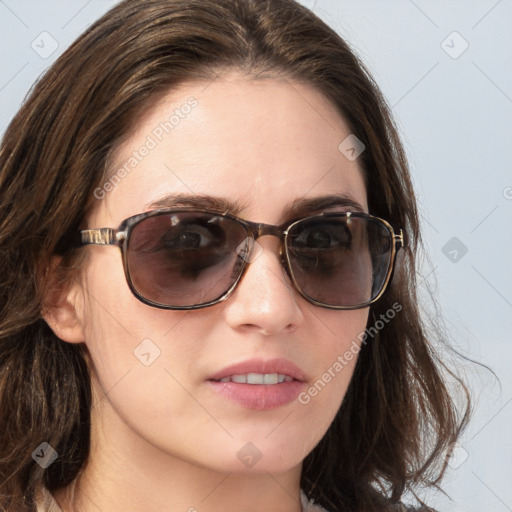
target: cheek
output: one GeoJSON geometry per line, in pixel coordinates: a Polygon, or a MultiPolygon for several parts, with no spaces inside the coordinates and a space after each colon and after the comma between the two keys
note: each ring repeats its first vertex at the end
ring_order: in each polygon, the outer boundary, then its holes
{"type": "MultiPolygon", "coordinates": [[[[362,338],[366,328],[369,316],[369,308],[350,311],[339,311],[316,308],[314,312],[316,329],[316,336],[314,339],[320,340],[314,345],[316,358],[321,365],[318,369],[318,373],[322,373],[326,371],[330,368],[345,355],[347,356],[342,364],[348,367],[354,366],[360,347],[362,338]]],[[[340,371],[339,366],[335,365],[340,371]]]]}
{"type": "Polygon", "coordinates": [[[306,390],[299,396],[298,401],[315,416],[318,431],[326,430],[340,407],[351,380],[360,350],[362,337],[366,328],[369,312],[367,308],[362,310],[348,311],[343,312],[324,310],[318,319],[323,326],[322,333],[322,343],[315,344],[315,352],[314,356],[317,361],[316,370],[306,390]]]}
{"type": "MultiPolygon", "coordinates": [[[[198,425],[204,420],[204,412],[186,390],[190,387],[188,381],[201,351],[199,327],[193,322],[187,321],[188,312],[164,311],[144,305],[134,297],[126,284],[123,272],[118,270],[119,265],[107,265],[106,260],[100,265],[91,266],[88,272],[84,316],[86,320],[86,344],[89,351],[95,397],[94,412],[122,436],[126,431],[126,426],[140,437],[150,439],[156,445],[161,444],[169,450],[172,445],[170,431],[176,436],[173,418],[186,417],[198,425]],[[108,281],[103,275],[109,275],[108,281]]],[[[180,441],[184,446],[193,445],[197,441],[190,439],[191,429],[181,432],[180,441]]]]}
{"type": "Polygon", "coordinates": [[[162,362],[167,359],[171,353],[174,360],[194,361],[195,352],[201,348],[196,344],[179,343],[174,340],[194,339],[194,325],[188,322],[187,332],[183,332],[183,320],[189,312],[165,311],[147,306],[134,297],[126,282],[119,252],[111,247],[94,255],[86,271],[84,286],[85,301],[82,316],[85,328],[85,341],[96,372],[103,388],[109,389],[129,372],[146,371],[141,377],[143,383],[154,381],[158,372],[154,369],[163,366],[162,362]]]}

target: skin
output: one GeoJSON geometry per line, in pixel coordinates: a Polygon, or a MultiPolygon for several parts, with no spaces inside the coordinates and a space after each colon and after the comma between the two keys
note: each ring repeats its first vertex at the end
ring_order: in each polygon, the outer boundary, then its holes
{"type": "MultiPolygon", "coordinates": [[[[290,360],[304,371],[307,388],[316,382],[367,326],[368,310],[337,311],[314,307],[293,290],[280,268],[277,237],[259,238],[259,251],[236,290],[224,303],[193,311],[167,311],[150,307],[137,300],[126,285],[119,248],[89,245],[81,274],[63,293],[58,304],[45,317],[57,336],[70,343],[85,343],[89,352],[94,397],[90,461],[77,481],[73,503],[68,488],[55,493],[62,510],[139,512],[148,510],[216,512],[300,511],[299,487],[302,462],[326,432],[346,392],[355,365],[356,357],[307,405],[296,400],[270,411],[250,410],[212,391],[206,379],[226,366],[253,358],[268,359],[280,357],[290,360]],[[134,356],[135,348],[147,337],[159,348],[160,356],[147,367],[134,356]],[[236,455],[250,441],[263,457],[248,469],[236,455]]],[[[279,224],[288,218],[293,200],[343,192],[367,210],[365,185],[358,161],[348,161],[337,147],[351,132],[332,104],[311,86],[276,77],[255,79],[232,72],[222,74],[211,83],[187,83],[167,94],[141,121],[115,153],[111,169],[122,166],[161,122],[193,96],[198,103],[123,180],[94,205],[87,222],[87,228],[116,227],[126,218],[152,208],[148,205],[169,193],[208,194],[241,202],[245,207],[238,215],[250,221],[279,224]]]]}

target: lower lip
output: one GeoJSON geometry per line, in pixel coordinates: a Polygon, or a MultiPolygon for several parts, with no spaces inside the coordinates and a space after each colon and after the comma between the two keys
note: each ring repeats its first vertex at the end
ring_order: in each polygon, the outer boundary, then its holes
{"type": "Polygon", "coordinates": [[[271,385],[247,384],[231,382],[227,382],[209,381],[214,390],[225,397],[230,399],[249,409],[260,410],[271,410],[285,405],[295,400],[298,396],[305,386],[305,382],[293,381],[271,385]]]}

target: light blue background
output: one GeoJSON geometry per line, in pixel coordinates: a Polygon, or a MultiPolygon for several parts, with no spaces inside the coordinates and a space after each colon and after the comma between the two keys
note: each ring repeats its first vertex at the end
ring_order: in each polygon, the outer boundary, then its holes
{"type": "MultiPolygon", "coordinates": [[[[501,387],[487,371],[469,364],[458,366],[471,382],[475,393],[475,415],[459,449],[460,465],[450,471],[443,487],[449,496],[428,497],[428,502],[445,512],[512,511],[512,111],[512,0],[436,0],[301,0],[346,39],[367,65],[384,92],[398,122],[408,154],[422,214],[425,241],[428,251],[421,272],[422,289],[433,286],[455,346],[466,355],[490,366],[500,378],[501,387]],[[453,262],[442,251],[452,237],[457,237],[459,246],[446,246],[445,253],[459,261],[453,262]],[[468,249],[462,257],[460,242],[468,249]]],[[[88,25],[117,2],[104,0],[0,0],[0,130],[2,134],[34,81],[48,66],[88,25]],[[43,59],[30,45],[43,32],[48,32],[58,44],[58,50],[43,59]]],[[[46,51],[51,50],[51,39],[47,37],[46,51]]]]}

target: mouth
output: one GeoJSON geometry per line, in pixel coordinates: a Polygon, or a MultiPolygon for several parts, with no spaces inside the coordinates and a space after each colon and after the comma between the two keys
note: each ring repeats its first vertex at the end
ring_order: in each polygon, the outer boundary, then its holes
{"type": "Polygon", "coordinates": [[[247,374],[238,374],[225,377],[215,381],[218,382],[234,382],[239,384],[262,385],[273,385],[285,382],[290,382],[294,380],[293,377],[284,374],[272,373],[260,374],[262,373],[249,373],[247,374]]]}
{"type": "Polygon", "coordinates": [[[299,394],[306,386],[305,374],[299,367],[287,360],[281,359],[271,360],[251,360],[230,366],[211,376],[208,381],[212,388],[223,397],[245,408],[257,410],[271,410],[288,404],[295,400],[299,394]]]}

